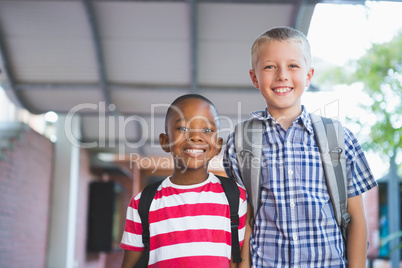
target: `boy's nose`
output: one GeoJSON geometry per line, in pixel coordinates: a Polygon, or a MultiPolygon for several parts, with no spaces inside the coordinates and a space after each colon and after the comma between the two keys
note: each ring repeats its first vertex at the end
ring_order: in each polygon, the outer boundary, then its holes
{"type": "Polygon", "coordinates": [[[288,80],[288,72],[286,70],[282,69],[278,70],[277,80],[278,79],[280,81],[284,81],[288,80]]]}
{"type": "Polygon", "coordinates": [[[197,142],[202,141],[202,138],[199,131],[196,131],[192,130],[194,131],[189,131],[188,135],[188,139],[192,142],[197,142]]]}

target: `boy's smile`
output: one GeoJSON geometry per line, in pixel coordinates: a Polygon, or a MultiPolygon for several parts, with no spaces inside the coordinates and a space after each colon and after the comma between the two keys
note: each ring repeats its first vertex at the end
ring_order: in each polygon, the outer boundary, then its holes
{"type": "Polygon", "coordinates": [[[184,150],[185,153],[192,157],[197,157],[201,155],[206,151],[205,149],[189,148],[184,150]]]}
{"type": "Polygon", "coordinates": [[[305,89],[309,84],[313,75],[314,69],[308,67],[305,57],[305,53],[301,44],[295,42],[285,41],[270,41],[260,46],[254,70],[250,70],[250,76],[255,87],[259,89],[266,101],[269,112],[272,116],[277,117],[285,115],[293,117],[298,115],[301,111],[301,97],[305,89]]]}
{"type": "Polygon", "coordinates": [[[279,94],[284,93],[290,92],[293,88],[287,87],[276,87],[278,88],[273,88],[273,92],[274,91],[279,94]]]}
{"type": "Polygon", "coordinates": [[[174,158],[175,169],[172,177],[175,177],[178,173],[194,172],[202,174],[202,176],[195,176],[204,178],[207,173],[208,164],[211,159],[220,152],[222,144],[222,138],[218,138],[218,127],[215,120],[217,114],[210,104],[203,100],[194,98],[185,100],[177,104],[175,110],[171,115],[167,122],[167,133],[160,134],[160,142],[164,151],[171,153],[174,158]]]}

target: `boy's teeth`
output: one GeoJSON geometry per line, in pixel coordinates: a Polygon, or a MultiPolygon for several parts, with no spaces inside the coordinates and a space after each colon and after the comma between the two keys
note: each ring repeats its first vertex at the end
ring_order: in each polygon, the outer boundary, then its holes
{"type": "Polygon", "coordinates": [[[204,151],[200,149],[186,149],[186,152],[191,153],[203,153],[204,151]]]}
{"type": "Polygon", "coordinates": [[[291,88],[289,87],[285,87],[287,88],[278,88],[274,89],[274,91],[279,93],[283,93],[291,91],[291,88]]]}

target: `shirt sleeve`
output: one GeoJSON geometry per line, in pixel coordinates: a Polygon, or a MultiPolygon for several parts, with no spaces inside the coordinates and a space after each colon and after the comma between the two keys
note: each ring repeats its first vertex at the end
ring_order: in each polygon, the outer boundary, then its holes
{"type": "Polygon", "coordinates": [[[132,198],[127,208],[125,227],[122,237],[120,247],[125,250],[142,251],[145,249],[142,240],[142,225],[140,217],[138,211],[138,206],[141,193],[132,198]]]}
{"type": "Polygon", "coordinates": [[[240,192],[239,209],[238,213],[239,217],[239,225],[238,229],[239,235],[238,233],[239,238],[240,246],[242,246],[244,241],[245,231],[246,222],[247,216],[247,203],[246,192],[244,188],[242,186],[238,185],[240,192]]]}
{"type": "Polygon", "coordinates": [[[347,189],[349,198],[359,195],[378,185],[372,173],[367,160],[363,151],[357,139],[353,133],[348,129],[344,127],[345,133],[345,144],[346,166],[346,170],[348,181],[348,185],[347,189]]]}

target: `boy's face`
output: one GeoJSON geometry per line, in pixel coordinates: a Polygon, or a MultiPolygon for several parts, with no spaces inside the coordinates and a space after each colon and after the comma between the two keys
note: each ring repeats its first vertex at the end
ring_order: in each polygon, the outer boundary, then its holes
{"type": "Polygon", "coordinates": [[[175,170],[179,170],[183,172],[189,169],[197,169],[202,168],[207,169],[208,163],[214,156],[219,154],[222,146],[223,139],[218,137],[218,130],[215,120],[216,114],[210,104],[200,99],[193,98],[185,100],[179,103],[176,108],[168,119],[167,126],[167,133],[162,133],[159,138],[162,149],[166,152],[171,152],[174,158],[175,170]]]}
{"type": "Polygon", "coordinates": [[[307,66],[305,58],[305,53],[302,45],[298,43],[292,42],[271,41],[266,43],[261,46],[258,52],[257,59],[254,70],[250,70],[250,76],[254,86],[260,90],[266,101],[269,112],[273,115],[282,115],[289,112],[300,112],[301,106],[301,97],[305,89],[309,84],[314,73],[314,69],[307,66]]]}

